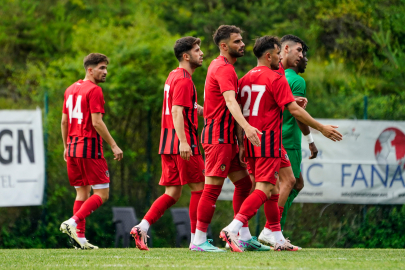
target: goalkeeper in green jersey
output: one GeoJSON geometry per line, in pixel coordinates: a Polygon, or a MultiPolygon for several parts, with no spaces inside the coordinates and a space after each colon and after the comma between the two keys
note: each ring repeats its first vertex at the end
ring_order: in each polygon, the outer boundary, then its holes
{"type": "MultiPolygon", "coordinates": [[[[308,142],[311,153],[309,159],[313,159],[317,157],[318,152],[308,126],[295,119],[288,110],[285,110],[283,114],[283,122],[282,135],[283,145],[289,157],[294,175],[296,179],[296,183],[289,196],[285,205],[281,220],[281,227],[283,230],[286,220],[288,210],[291,206],[293,201],[298,194],[304,187],[304,183],[301,171],[301,163],[302,159],[301,148],[301,132],[308,142]]],[[[306,97],[306,84],[304,79],[298,73],[304,73],[308,62],[307,55],[308,48],[305,44],[303,47],[303,57],[296,67],[292,67],[285,70],[285,75],[292,91],[294,97],[306,97]]]]}

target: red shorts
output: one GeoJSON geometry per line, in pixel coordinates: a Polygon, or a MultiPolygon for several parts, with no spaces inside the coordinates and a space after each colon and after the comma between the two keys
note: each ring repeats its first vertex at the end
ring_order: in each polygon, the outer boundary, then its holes
{"type": "Polygon", "coordinates": [[[105,184],[110,182],[108,169],[106,161],[104,158],[96,159],[76,157],[67,157],[67,169],[69,181],[71,186],[81,186],[92,185],[105,184]]]}
{"type": "Polygon", "coordinates": [[[255,179],[255,182],[268,182],[274,185],[276,185],[276,184],[278,177],[278,173],[280,168],[281,158],[261,157],[253,158],[248,156],[247,160],[250,169],[249,173],[254,175],[255,179]]]}
{"type": "Polygon", "coordinates": [[[203,144],[203,148],[205,152],[205,175],[208,176],[222,177],[226,178],[229,173],[246,169],[241,166],[239,162],[239,154],[238,156],[239,149],[237,144],[218,144],[214,145],[210,144],[203,144]]]}
{"type": "Polygon", "coordinates": [[[162,175],[160,180],[159,185],[165,186],[184,185],[191,183],[205,182],[204,171],[204,162],[202,156],[200,155],[191,156],[189,161],[183,160],[179,154],[162,154],[161,157],[162,171],[162,175]]]}
{"type": "Polygon", "coordinates": [[[281,161],[280,168],[291,167],[291,164],[288,156],[286,151],[282,145],[281,154],[281,161]]]}
{"type": "MultiPolygon", "coordinates": [[[[281,156],[280,168],[291,167],[291,163],[290,162],[286,151],[282,145],[281,156]]],[[[253,172],[250,165],[249,166],[249,162],[247,162],[247,167],[249,174],[253,174],[253,172]]]]}

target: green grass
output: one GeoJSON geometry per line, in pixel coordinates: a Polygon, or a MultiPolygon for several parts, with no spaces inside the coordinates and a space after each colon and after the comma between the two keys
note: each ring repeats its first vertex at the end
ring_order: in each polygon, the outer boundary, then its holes
{"type": "Polygon", "coordinates": [[[104,269],[110,268],[129,269],[139,268],[156,269],[273,269],[380,269],[398,269],[405,268],[405,250],[393,249],[307,249],[297,252],[246,252],[241,254],[228,252],[220,254],[193,252],[186,249],[164,248],[155,248],[148,252],[143,252],[133,248],[125,249],[108,249],[90,250],[58,249],[0,250],[0,269],[104,269]]]}

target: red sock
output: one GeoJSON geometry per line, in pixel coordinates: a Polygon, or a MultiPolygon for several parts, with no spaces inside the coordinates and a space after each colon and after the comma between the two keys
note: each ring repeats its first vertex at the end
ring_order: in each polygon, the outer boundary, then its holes
{"type": "MultiPolygon", "coordinates": [[[[85,237],[85,228],[86,220],[84,219],[78,223],[77,224],[77,233],[78,237],[83,238],[85,237]]],[[[81,201],[75,200],[73,208],[73,215],[74,215],[79,211],[81,207],[84,203],[84,201],[81,201]]]]}
{"type": "Polygon", "coordinates": [[[222,189],[222,185],[215,185],[205,184],[203,192],[198,205],[197,214],[197,223],[196,228],[203,232],[207,232],[208,226],[211,222],[215,209],[216,205],[215,204],[220,194],[222,189]]]}
{"type": "MultiPolygon", "coordinates": [[[[239,211],[241,206],[245,199],[249,196],[252,186],[252,182],[249,175],[239,180],[234,183],[235,187],[233,198],[233,203],[234,217],[236,216],[239,211]]],[[[248,227],[248,223],[244,223],[242,227],[248,227]]]]}
{"type": "Polygon", "coordinates": [[[154,224],[159,218],[161,218],[166,210],[176,203],[176,200],[172,197],[166,194],[164,194],[157,199],[156,199],[152,205],[147,213],[145,214],[144,219],[148,221],[150,225],[154,224]]]}
{"type": "Polygon", "coordinates": [[[95,194],[94,193],[91,197],[84,202],[80,209],[76,212],[72,218],[75,219],[75,220],[77,224],[88,216],[99,207],[103,204],[101,197],[95,194]]]}
{"type": "Polygon", "coordinates": [[[261,190],[255,189],[246,199],[243,203],[238,214],[234,218],[244,223],[251,219],[257,212],[261,205],[262,205],[267,201],[267,197],[265,193],[261,190]]]}
{"type": "Polygon", "coordinates": [[[280,217],[278,204],[279,194],[275,194],[277,195],[271,195],[270,199],[265,202],[264,206],[264,210],[266,217],[267,221],[265,225],[265,227],[271,230],[272,231],[281,231],[280,221],[280,217]]]}
{"type": "Polygon", "coordinates": [[[197,221],[197,210],[199,201],[203,192],[203,190],[199,191],[192,191],[191,194],[189,209],[190,222],[191,226],[191,233],[195,233],[197,221]]]}
{"type": "Polygon", "coordinates": [[[279,207],[280,219],[281,219],[284,209],[284,207],[279,206],[278,209],[279,207]]]}

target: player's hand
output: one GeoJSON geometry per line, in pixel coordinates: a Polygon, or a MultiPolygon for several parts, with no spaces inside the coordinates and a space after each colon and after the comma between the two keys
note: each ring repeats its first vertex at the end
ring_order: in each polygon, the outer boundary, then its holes
{"type": "Polygon", "coordinates": [[[246,162],[244,161],[245,159],[245,149],[243,145],[239,145],[239,162],[241,166],[241,167],[246,168],[247,166],[246,162]]]}
{"type": "Polygon", "coordinates": [[[183,160],[185,160],[189,161],[191,156],[192,156],[192,152],[191,148],[187,142],[182,143],[181,141],[180,144],[180,148],[179,146],[180,154],[180,155],[183,160]]]}
{"type": "Polygon", "coordinates": [[[65,148],[64,151],[63,156],[66,163],[67,161],[67,148],[65,148]]]}
{"type": "Polygon", "coordinates": [[[116,145],[114,145],[111,147],[114,155],[114,160],[116,160],[120,161],[123,157],[123,151],[116,145]]]}
{"type": "Polygon", "coordinates": [[[303,97],[294,97],[297,104],[304,109],[305,109],[308,102],[307,98],[303,97]]]}
{"type": "Polygon", "coordinates": [[[333,141],[338,141],[342,140],[343,137],[342,134],[337,131],[336,128],[338,128],[338,126],[332,125],[324,125],[321,130],[320,130],[323,135],[333,141]]]}
{"type": "Polygon", "coordinates": [[[246,129],[244,129],[246,137],[248,138],[251,143],[255,146],[260,146],[261,142],[257,134],[262,134],[258,129],[254,127],[249,125],[246,129]]]}
{"type": "Polygon", "coordinates": [[[310,157],[308,158],[311,159],[315,159],[317,157],[318,151],[317,147],[316,147],[314,142],[313,142],[309,144],[309,149],[311,153],[310,157]]]}

